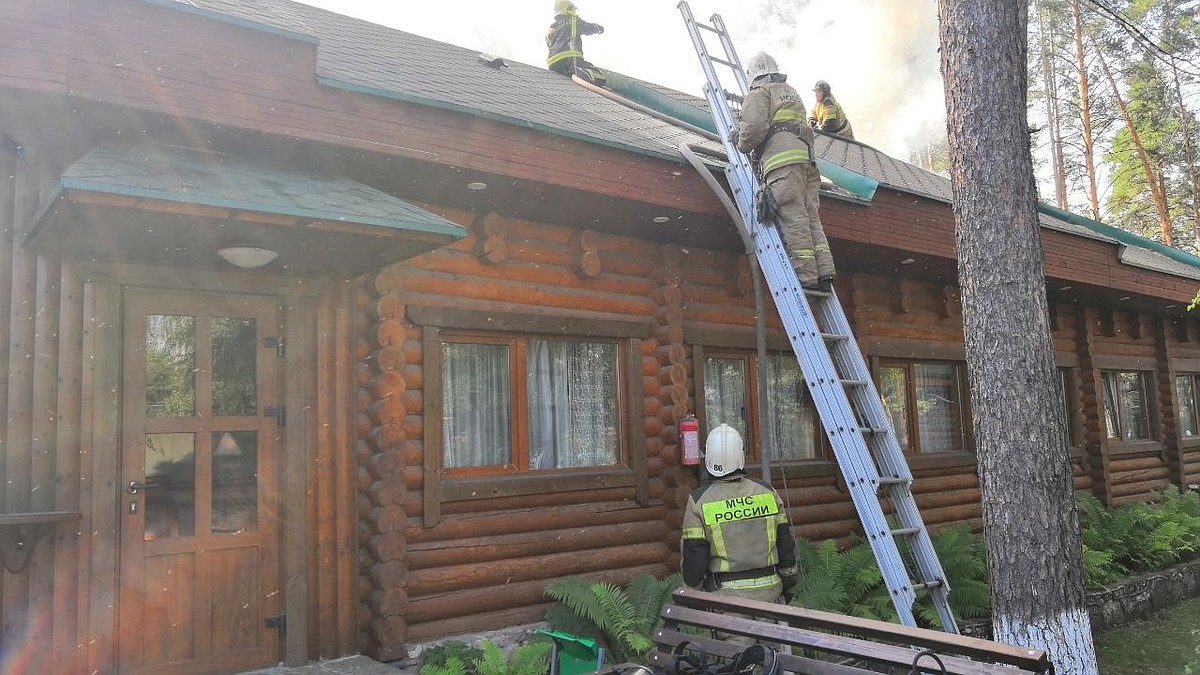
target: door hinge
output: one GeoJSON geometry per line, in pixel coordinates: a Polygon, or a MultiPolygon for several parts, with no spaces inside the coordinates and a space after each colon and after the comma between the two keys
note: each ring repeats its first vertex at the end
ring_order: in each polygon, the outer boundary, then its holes
{"type": "Polygon", "coordinates": [[[263,416],[270,416],[275,418],[279,427],[284,427],[286,423],[286,409],[282,406],[264,406],[262,412],[263,416]]]}
{"type": "Polygon", "coordinates": [[[273,349],[275,350],[278,357],[282,358],[286,354],[284,337],[267,337],[262,340],[264,348],[273,349]]]}
{"type": "Polygon", "coordinates": [[[287,618],[286,614],[281,614],[265,618],[265,627],[278,629],[281,637],[286,636],[287,630],[287,618]]]}

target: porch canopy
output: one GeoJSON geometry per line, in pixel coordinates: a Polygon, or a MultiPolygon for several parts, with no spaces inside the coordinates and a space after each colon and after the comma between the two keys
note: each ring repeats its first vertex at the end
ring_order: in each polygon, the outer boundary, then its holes
{"type": "Polygon", "coordinates": [[[25,244],[34,250],[85,260],[208,270],[238,270],[218,255],[219,250],[234,247],[260,248],[279,253],[277,258],[252,272],[293,277],[353,277],[443,246],[467,235],[460,225],[367,185],[337,176],[309,174],[297,169],[268,166],[239,156],[170,146],[101,144],[92,148],[63,174],[57,188],[37,214],[25,244]]]}

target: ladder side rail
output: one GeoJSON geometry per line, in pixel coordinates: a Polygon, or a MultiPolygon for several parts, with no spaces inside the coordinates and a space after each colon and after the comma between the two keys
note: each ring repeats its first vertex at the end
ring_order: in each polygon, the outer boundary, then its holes
{"type": "Polygon", "coordinates": [[[908,572],[904,567],[898,546],[883,515],[878,495],[879,474],[869,455],[857,421],[850,412],[848,399],[814,319],[802,300],[803,296],[776,228],[765,228],[756,221],[750,226],[757,231],[756,245],[764,275],[774,292],[777,307],[788,329],[789,337],[846,483],[849,492],[900,618],[906,625],[917,625],[911,610],[916,598],[908,572]]]}
{"type": "MultiPolygon", "coordinates": [[[[741,63],[736,54],[736,52],[722,18],[719,14],[712,14],[710,20],[717,29],[719,35],[729,61],[736,64],[741,63]]],[[[733,68],[739,88],[738,94],[743,96],[749,91],[749,84],[748,77],[744,70],[739,67],[733,68]]]]}
{"type": "MultiPolygon", "coordinates": [[[[886,486],[896,516],[902,527],[917,528],[910,541],[920,580],[928,580],[942,579],[942,586],[929,590],[935,597],[934,605],[945,629],[957,633],[957,624],[949,609],[948,596],[950,588],[911,490],[911,470],[895,435],[891,422],[861,353],[856,346],[839,345],[837,352],[848,372],[862,374],[869,384],[856,391],[860,409],[872,426],[887,427],[888,433],[873,439],[873,455],[882,472],[906,478],[908,482],[886,486]]],[[[819,308],[822,325],[833,332],[850,334],[849,321],[840,305],[830,301],[819,308]]]]}

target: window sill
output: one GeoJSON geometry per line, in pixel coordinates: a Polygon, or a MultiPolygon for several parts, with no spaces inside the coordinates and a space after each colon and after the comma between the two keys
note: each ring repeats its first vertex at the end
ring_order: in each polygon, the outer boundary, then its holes
{"type": "Polygon", "coordinates": [[[1161,455],[1163,452],[1163,446],[1160,442],[1151,440],[1145,441],[1121,442],[1116,442],[1109,440],[1106,447],[1107,455],[1161,455]]]}
{"type": "Polygon", "coordinates": [[[637,481],[634,471],[629,468],[547,473],[526,473],[457,479],[452,476],[443,476],[441,482],[441,498],[443,502],[489,499],[547,493],[632,487],[636,487],[637,481]]]}
{"type": "Polygon", "coordinates": [[[1200,449],[1200,436],[1184,437],[1180,443],[1180,447],[1184,449],[1200,449]]]}

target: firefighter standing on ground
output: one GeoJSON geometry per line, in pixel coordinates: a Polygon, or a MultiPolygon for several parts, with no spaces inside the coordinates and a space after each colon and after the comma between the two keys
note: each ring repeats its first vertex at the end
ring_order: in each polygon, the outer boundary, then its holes
{"type": "Polygon", "coordinates": [[[786,83],[786,75],[781,74],[775,60],[764,52],[760,52],[748,61],[747,74],[751,82],[740,112],[741,119],[736,134],[738,148],[755,160],[764,185],[778,204],[778,214],[775,219],[801,284],[805,289],[829,291],[835,276],[835,267],[827,240],[820,221],[818,191],[820,176],[812,150],[813,131],[805,123],[805,107],[797,91],[786,83]]]}
{"type": "Polygon", "coordinates": [[[705,452],[706,469],[714,477],[712,482],[695,490],[689,497],[682,524],[681,565],[684,582],[691,587],[744,598],[770,602],[790,602],[799,578],[795,554],[795,541],[783,502],[772,487],[748,476],[744,470],[743,442],[739,433],[727,424],[721,424],[707,436],[705,452]]]}
{"type": "Polygon", "coordinates": [[[813,90],[816,101],[813,107],[813,115],[809,117],[809,123],[813,128],[828,134],[833,134],[854,140],[853,130],[843,110],[831,94],[830,84],[823,80],[816,83],[813,90]]]}
{"type": "Polygon", "coordinates": [[[555,16],[546,37],[549,52],[546,64],[550,70],[565,75],[577,74],[589,82],[598,86],[604,86],[606,82],[606,75],[603,70],[597,68],[583,58],[582,43],[582,36],[603,33],[603,26],[583,20],[578,15],[576,6],[569,0],[556,0],[554,8],[555,16]]]}

